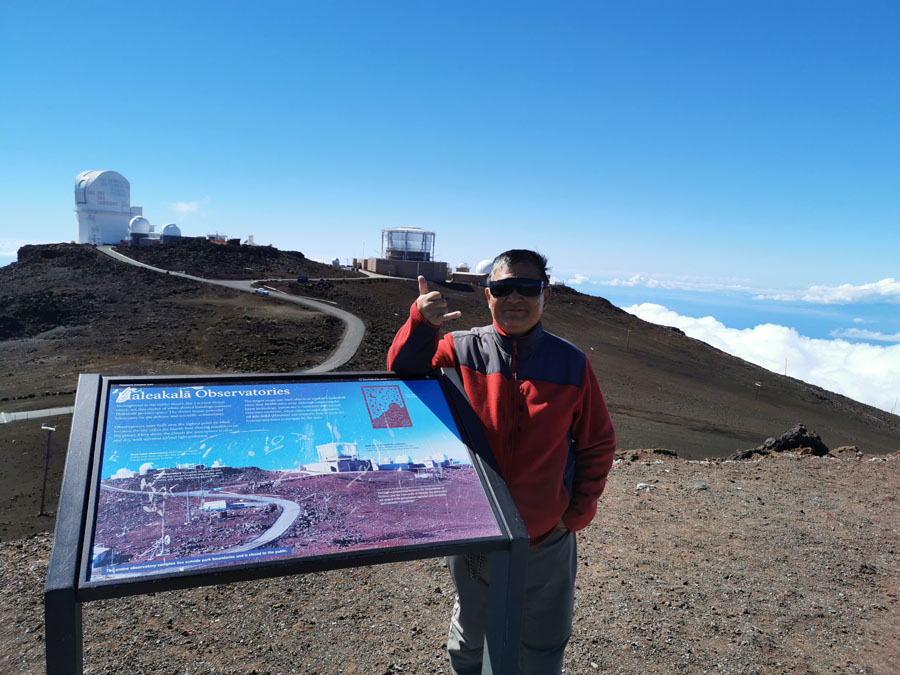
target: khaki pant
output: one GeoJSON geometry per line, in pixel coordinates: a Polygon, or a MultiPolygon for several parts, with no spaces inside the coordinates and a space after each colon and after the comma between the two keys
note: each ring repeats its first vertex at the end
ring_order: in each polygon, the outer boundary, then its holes
{"type": "MultiPolygon", "coordinates": [[[[564,652],[571,633],[574,596],[574,585],[577,566],[576,535],[570,532],[555,532],[548,540],[528,550],[519,662],[520,673],[524,675],[553,675],[561,672],[564,652]]],[[[487,556],[471,555],[447,557],[447,564],[457,590],[448,637],[448,650],[452,672],[457,675],[481,674],[485,624],[488,600],[489,567],[487,556]]]]}

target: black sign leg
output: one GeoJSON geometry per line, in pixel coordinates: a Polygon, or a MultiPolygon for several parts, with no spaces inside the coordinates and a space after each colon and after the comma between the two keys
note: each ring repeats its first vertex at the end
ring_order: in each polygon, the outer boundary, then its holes
{"type": "Polygon", "coordinates": [[[490,557],[490,569],[489,600],[486,623],[484,653],[482,664],[482,675],[505,675],[518,672],[518,659],[522,616],[523,610],[528,539],[519,539],[512,542],[510,550],[503,550],[492,553],[490,557]]]}
{"type": "Polygon", "coordinates": [[[76,582],[78,575],[83,532],[83,518],[86,511],[86,488],[89,478],[91,451],[100,386],[100,375],[81,374],[79,379],[72,425],[70,433],[64,474],[57,511],[57,519],[44,596],[45,616],[46,663],[48,674],[82,674],[82,608],[76,597],[76,582]]]}
{"type": "Polygon", "coordinates": [[[52,590],[45,592],[45,621],[46,663],[48,675],[80,675],[83,671],[82,606],[76,601],[74,588],[52,590]]]}

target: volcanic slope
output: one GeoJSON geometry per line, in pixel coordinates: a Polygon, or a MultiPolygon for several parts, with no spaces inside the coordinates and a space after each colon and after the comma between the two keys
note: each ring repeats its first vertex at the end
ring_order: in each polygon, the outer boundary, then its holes
{"type": "MultiPolygon", "coordinates": [[[[651,324],[620,310],[602,298],[586,295],[566,287],[555,287],[542,321],[547,329],[576,344],[588,354],[606,397],[621,448],[669,448],[685,458],[726,457],[738,449],[754,448],[769,437],[776,436],[800,422],[817,432],[830,448],[852,445],[867,453],[883,454],[900,449],[900,417],[789,377],[781,376],[725,353],[673,329],[651,324]]],[[[340,306],[359,315],[367,325],[367,344],[347,366],[355,369],[385,368],[384,355],[417,294],[416,281],[375,279],[352,282],[282,283],[283,290],[335,302],[340,306]]],[[[491,323],[482,288],[461,284],[432,284],[430,288],[443,292],[450,310],[462,310],[462,318],[444,325],[444,331],[491,323]]]]}
{"type": "MultiPolygon", "coordinates": [[[[5,359],[0,378],[0,402],[7,411],[69,404],[47,394],[74,392],[77,373],[280,372],[302,369],[325,359],[344,328],[332,318],[277,302],[274,297],[255,297],[118,263],[85,245],[24,246],[18,262],[0,269],[0,337],[5,359]]],[[[853,445],[868,453],[886,453],[900,448],[900,418],[792,378],[781,376],[731,356],[672,329],[647,323],[614,307],[605,300],[557,286],[543,318],[546,328],[575,343],[590,356],[613,417],[621,447],[666,447],[687,458],[728,455],[736,450],[755,446],[802,421],[830,447],[853,445]]],[[[367,324],[366,340],[347,370],[384,370],[387,348],[417,292],[416,281],[381,279],[272,283],[288,292],[331,301],[359,316],[367,324]]],[[[120,248],[153,265],[210,277],[254,269],[259,276],[295,277],[298,270],[311,279],[345,272],[305,259],[302,254],[263,247],[215,245],[201,240],[144,249],[120,248]]],[[[434,285],[464,317],[445,326],[451,330],[490,323],[482,289],[463,284],[434,285]]]]}
{"type": "MultiPolygon", "coordinates": [[[[326,360],[345,330],[341,322],[321,313],[304,310],[291,303],[166,275],[118,262],[88,246],[61,244],[22,247],[16,263],[0,268],[0,411],[11,412],[71,406],[79,373],[150,375],[249,372],[286,372],[308,368],[326,360]]],[[[33,519],[39,510],[46,433],[40,424],[59,425],[54,436],[46,503],[55,508],[71,415],[0,425],[0,456],[4,465],[0,509],[0,539],[52,527],[50,519],[33,519]]],[[[305,272],[323,274],[331,267],[307,260],[305,272]]],[[[206,244],[212,255],[230,247],[206,244]]]]}
{"type": "MultiPolygon", "coordinates": [[[[331,318],[267,297],[236,292],[120,263],[87,246],[60,244],[22,247],[18,262],[0,269],[0,410],[10,412],[72,405],[78,373],[151,374],[295,371],[323,361],[336,344],[344,328],[331,318]]],[[[727,355],[679,332],[642,321],[597,298],[559,286],[545,312],[545,327],[580,346],[591,358],[616,426],[620,448],[669,448],[685,458],[726,457],[738,449],[753,447],[802,421],[831,448],[853,445],[868,453],[888,453],[900,448],[900,418],[791,378],[783,377],[727,355]]],[[[365,342],[345,370],[384,370],[388,347],[418,291],[415,280],[347,279],[279,283],[289,293],[331,301],[363,318],[367,328],[365,342]]],[[[43,456],[38,452],[21,452],[22,448],[43,448],[46,438],[39,424],[0,424],[0,448],[9,481],[0,510],[0,536],[7,537],[47,528],[51,524],[15,515],[38,511],[43,456]]],[[[213,277],[217,269],[253,268],[258,254],[253,247],[219,246],[202,242],[200,261],[188,266],[190,246],[159,247],[147,261],[164,268],[213,277]]],[[[464,313],[448,330],[490,322],[482,289],[463,284],[437,284],[452,308],[464,313]]],[[[294,272],[297,263],[310,279],[330,275],[331,268],[293,254],[285,257],[267,252],[277,263],[259,270],[279,276],[294,272]]],[[[54,504],[62,469],[69,417],[58,417],[48,496],[48,504],[54,504]]]]}

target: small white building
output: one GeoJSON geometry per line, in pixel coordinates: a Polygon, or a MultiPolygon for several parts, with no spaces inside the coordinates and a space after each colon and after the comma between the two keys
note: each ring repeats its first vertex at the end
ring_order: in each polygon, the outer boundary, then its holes
{"type": "Polygon", "coordinates": [[[373,463],[368,460],[359,460],[356,443],[335,442],[316,446],[319,460],[306,466],[306,470],[312,473],[332,473],[373,470],[373,463]]]}

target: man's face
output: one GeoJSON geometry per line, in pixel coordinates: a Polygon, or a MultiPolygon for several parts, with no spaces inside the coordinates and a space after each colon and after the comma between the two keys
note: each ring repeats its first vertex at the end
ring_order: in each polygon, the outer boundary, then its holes
{"type": "MultiPolygon", "coordinates": [[[[492,295],[490,289],[485,288],[486,297],[494,322],[506,335],[517,336],[523,335],[531,331],[541,318],[544,306],[550,300],[550,288],[545,288],[539,295],[532,297],[521,296],[516,289],[505,297],[497,298],[492,295]]],[[[531,265],[524,262],[507,267],[500,267],[491,278],[492,281],[515,278],[519,278],[531,280],[540,280],[542,275],[531,265]]]]}

